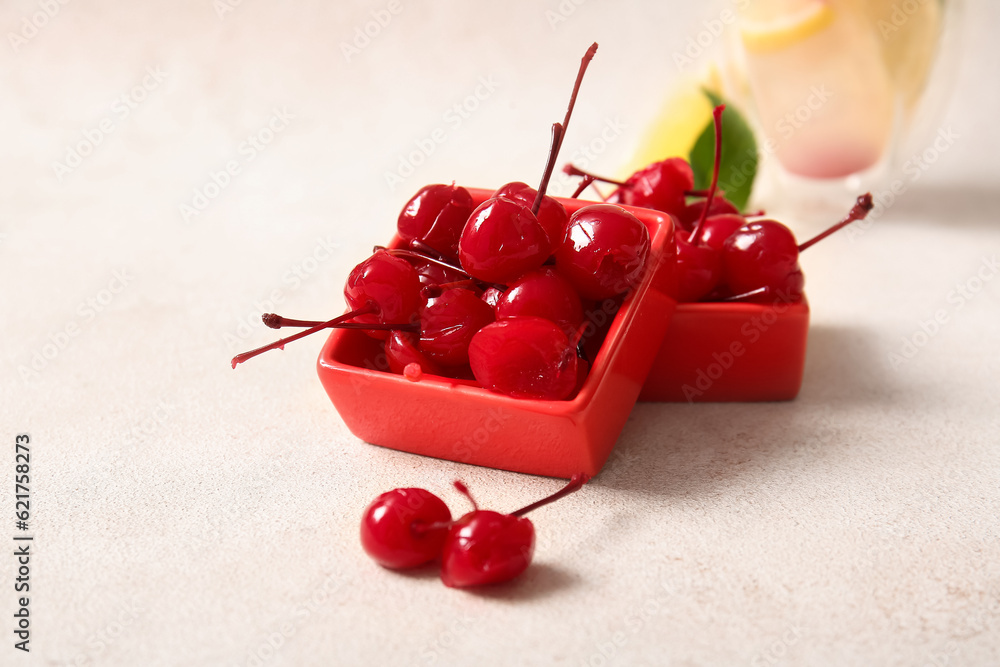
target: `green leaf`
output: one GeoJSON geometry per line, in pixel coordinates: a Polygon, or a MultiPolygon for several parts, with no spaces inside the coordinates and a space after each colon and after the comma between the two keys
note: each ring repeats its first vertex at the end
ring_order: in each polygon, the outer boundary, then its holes
{"type": "MultiPolygon", "coordinates": [[[[758,165],[757,145],[752,131],[743,116],[730,104],[708,90],[702,90],[714,106],[725,103],[726,108],[722,115],[722,149],[718,187],[725,192],[725,197],[742,211],[749,200],[758,165]]],[[[711,186],[714,158],[714,125],[710,120],[690,151],[689,158],[695,177],[694,189],[707,189],[711,186]]]]}

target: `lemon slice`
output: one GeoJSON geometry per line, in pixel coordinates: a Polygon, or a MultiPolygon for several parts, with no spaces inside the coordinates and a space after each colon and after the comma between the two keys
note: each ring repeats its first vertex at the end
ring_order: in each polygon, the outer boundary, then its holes
{"type": "Polygon", "coordinates": [[[802,41],[829,26],[835,18],[835,13],[829,5],[823,2],[812,2],[791,13],[776,16],[772,19],[761,21],[744,18],[741,22],[740,32],[744,46],[747,51],[756,53],[780,50],[802,41]]]}

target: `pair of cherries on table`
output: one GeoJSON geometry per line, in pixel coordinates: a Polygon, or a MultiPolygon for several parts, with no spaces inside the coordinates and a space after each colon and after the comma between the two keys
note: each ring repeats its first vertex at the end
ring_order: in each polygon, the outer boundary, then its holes
{"type": "Polygon", "coordinates": [[[534,525],[524,515],[577,490],[590,479],[584,474],[578,474],[560,491],[507,515],[479,508],[466,486],[457,480],[454,487],[471,500],[474,510],[454,521],[447,506],[438,496],[419,488],[400,488],[382,494],[373,501],[364,512],[360,528],[361,543],[367,554],[379,564],[389,569],[404,570],[419,567],[441,558],[440,576],[444,584],[453,588],[464,588],[499,583],[515,578],[526,570],[533,558],[535,537],[534,525]]]}

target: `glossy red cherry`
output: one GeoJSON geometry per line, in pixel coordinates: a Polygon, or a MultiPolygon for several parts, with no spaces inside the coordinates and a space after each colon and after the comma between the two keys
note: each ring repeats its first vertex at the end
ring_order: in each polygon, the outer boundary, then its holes
{"type": "Polygon", "coordinates": [[[747,220],[742,215],[729,213],[731,214],[712,215],[706,218],[697,242],[701,245],[720,251],[728,238],[738,229],[747,224],[747,220]]]}
{"type": "Polygon", "coordinates": [[[721,278],[721,260],[718,251],[702,242],[706,223],[713,204],[717,188],[721,157],[722,121],[723,105],[718,105],[713,112],[715,139],[714,165],[712,180],[698,221],[690,235],[682,233],[676,235],[678,288],[677,299],[681,302],[693,302],[701,300],[718,286],[721,278]]]}
{"type": "Polygon", "coordinates": [[[423,187],[405,206],[398,217],[397,226],[400,237],[407,242],[418,241],[426,245],[449,258],[457,257],[458,242],[465,224],[474,207],[470,193],[465,188],[454,185],[435,184],[423,187]]]}
{"type": "Polygon", "coordinates": [[[454,588],[462,588],[500,583],[513,579],[525,571],[533,559],[535,540],[535,531],[531,520],[522,517],[527,513],[577,490],[590,478],[579,473],[559,492],[509,515],[479,509],[463,484],[456,482],[455,486],[472,500],[475,509],[454,522],[448,532],[442,551],[441,579],[445,585],[454,588]]]}
{"type": "Polygon", "coordinates": [[[526,570],[533,558],[535,538],[534,526],[530,520],[487,510],[480,510],[468,514],[457,520],[447,535],[446,546],[442,550],[444,557],[441,578],[446,587],[461,588],[499,583],[515,578],[526,570]]]}
{"type": "Polygon", "coordinates": [[[400,331],[392,331],[386,343],[385,349],[391,372],[403,375],[406,367],[415,363],[422,373],[440,375],[444,374],[437,364],[432,361],[418,348],[418,336],[412,332],[400,331]]]}
{"type": "Polygon", "coordinates": [[[556,266],[559,273],[570,281],[583,298],[595,300],[605,299],[627,291],[640,282],[650,250],[650,237],[646,226],[632,214],[617,206],[605,204],[582,207],[571,216],[564,239],[555,252],[556,266]]]}
{"type": "Polygon", "coordinates": [[[557,324],[567,336],[571,336],[579,329],[583,322],[583,308],[580,298],[572,284],[564,278],[553,267],[544,267],[526,274],[510,285],[498,300],[495,306],[497,319],[507,319],[516,317],[533,316],[545,318],[557,324]]]}
{"type": "MultiPolygon", "coordinates": [[[[564,235],[569,216],[564,206],[557,200],[545,194],[542,199],[536,218],[544,230],[549,241],[550,251],[559,243],[564,235]]],[[[493,197],[505,198],[520,202],[530,208],[531,208],[537,196],[537,190],[522,182],[513,182],[505,185],[494,192],[493,197]]]]}
{"type": "Polygon", "coordinates": [[[697,245],[687,241],[679,234],[676,238],[677,252],[677,270],[678,284],[677,301],[683,303],[697,302],[703,299],[719,284],[722,274],[722,267],[720,254],[716,249],[703,245],[697,245]]]}
{"type": "Polygon", "coordinates": [[[864,219],[873,207],[873,201],[869,192],[860,197],[844,219],[806,242],[798,245],[793,234],[785,225],[773,220],[762,220],[749,223],[740,228],[728,238],[723,246],[722,256],[726,283],[733,294],[740,295],[761,290],[761,299],[770,300],[778,298],[795,300],[801,298],[804,282],[804,278],[798,263],[799,253],[854,221],[864,219]]]}
{"type": "Polygon", "coordinates": [[[547,235],[530,208],[519,202],[501,198],[491,198],[479,206],[471,215],[463,231],[459,244],[459,259],[464,270],[474,277],[487,282],[507,284],[526,272],[541,267],[551,252],[547,235]]]}
{"type": "MultiPolygon", "coordinates": [[[[345,298],[351,311],[359,311],[370,307],[374,312],[358,315],[353,318],[355,322],[367,324],[380,324],[394,322],[407,322],[414,318],[420,305],[420,282],[416,271],[406,260],[393,256],[384,250],[377,250],[373,255],[355,267],[350,274],[344,289],[345,298]]],[[[372,330],[369,335],[383,340],[388,337],[388,332],[372,330]]]]}
{"type": "MultiPolygon", "coordinates": [[[[525,198],[517,200],[495,197],[483,203],[472,214],[463,231],[459,244],[459,258],[464,269],[474,277],[487,282],[506,284],[515,280],[526,272],[540,267],[551,254],[552,246],[549,233],[556,234],[554,207],[551,202],[543,215],[542,208],[546,203],[545,194],[575,103],[584,74],[597,49],[596,42],[587,49],[580,65],[563,122],[553,124],[551,142],[545,167],[534,201],[528,206],[525,198]],[[553,229],[548,233],[537,218],[540,214],[552,219],[553,229]]],[[[516,193],[523,196],[525,192],[514,183],[516,193]]]]}
{"type": "Polygon", "coordinates": [[[690,165],[684,158],[674,157],[651,164],[636,172],[625,181],[624,186],[615,191],[607,201],[657,210],[676,215],[683,213],[686,201],[685,193],[694,187],[694,175],[690,165]]]}
{"type": "Polygon", "coordinates": [[[422,565],[435,559],[440,555],[450,527],[451,513],[442,500],[426,490],[417,488],[401,488],[381,494],[366,509],[362,517],[360,529],[361,543],[367,554],[379,564],[390,569],[407,569],[422,565]]]}
{"type": "Polygon", "coordinates": [[[471,339],[481,328],[494,321],[494,310],[474,292],[467,289],[454,288],[443,291],[440,295],[429,298],[420,312],[420,332],[419,347],[422,353],[434,362],[447,366],[459,366],[469,363],[468,350],[471,339]]]}
{"type": "Polygon", "coordinates": [[[345,287],[345,298],[352,310],[325,322],[308,322],[288,319],[269,313],[262,316],[263,322],[273,329],[285,326],[302,326],[308,329],[259,348],[237,355],[230,361],[233,367],[265,352],[275,349],[284,349],[285,344],[295,341],[327,328],[351,328],[364,329],[367,334],[376,338],[385,339],[392,330],[417,330],[416,315],[421,303],[419,292],[420,285],[417,273],[408,262],[393,256],[383,249],[379,249],[373,255],[353,269],[345,287]]]}
{"type": "Polygon", "coordinates": [[[775,292],[779,290],[795,298],[801,296],[804,281],[798,265],[798,245],[793,234],[785,225],[773,220],[761,220],[746,224],[727,239],[724,245],[722,254],[727,285],[735,295],[765,287],[775,292]]]}
{"type": "Polygon", "coordinates": [[[519,317],[498,321],[483,327],[473,336],[468,350],[470,366],[476,379],[483,388],[518,398],[561,400],[570,395],[577,383],[577,356],[576,347],[557,324],[539,317],[519,317]]]}

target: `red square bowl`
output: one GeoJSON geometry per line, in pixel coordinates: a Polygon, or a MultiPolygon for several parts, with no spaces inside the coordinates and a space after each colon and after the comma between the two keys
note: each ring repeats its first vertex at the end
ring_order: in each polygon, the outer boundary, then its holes
{"type": "Polygon", "coordinates": [[[809,320],[809,305],[804,299],[797,303],[778,303],[771,305],[728,303],[679,303],[639,397],[639,401],[662,402],[746,402],[791,400],[799,393],[803,375],[809,320]]]}
{"type": "MultiPolygon", "coordinates": [[[[668,215],[649,210],[624,206],[649,228],[652,249],[646,270],[639,285],[627,296],[614,317],[581,389],[570,400],[554,401],[518,399],[488,391],[471,382],[426,375],[417,383],[382,369],[388,367],[379,342],[356,330],[333,330],[318,359],[318,373],[328,395],[351,432],[367,442],[407,452],[524,473],[567,478],[579,472],[595,475],[605,463],[639,394],[669,324],[676,304],[671,294],[676,258],[673,226],[668,215]]],[[[492,190],[469,189],[477,205],[491,196],[492,190]]],[[[570,214],[590,202],[560,199],[570,214]]],[[[393,248],[401,243],[396,236],[393,248]]]]}

